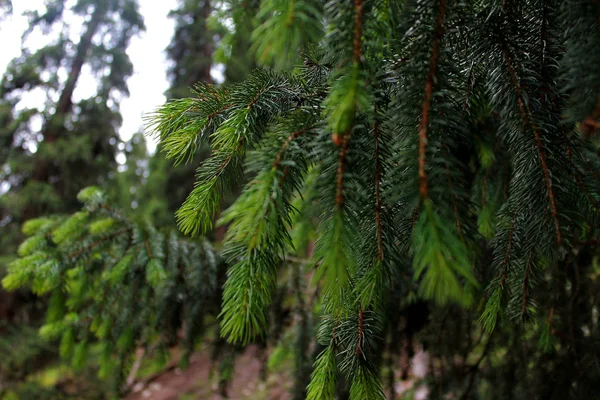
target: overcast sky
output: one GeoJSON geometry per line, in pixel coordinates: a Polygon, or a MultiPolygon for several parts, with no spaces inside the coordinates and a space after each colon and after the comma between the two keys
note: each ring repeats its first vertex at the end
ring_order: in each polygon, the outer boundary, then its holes
{"type": "MultiPolygon", "coordinates": [[[[119,132],[124,140],[128,139],[142,128],[142,117],[144,113],[150,112],[165,101],[164,93],[168,87],[168,82],[166,76],[167,63],[165,49],[173,36],[174,22],[167,17],[170,10],[176,8],[177,0],[139,0],[140,9],[145,21],[146,29],[140,36],[132,39],[128,52],[134,67],[134,74],[128,81],[130,96],[121,103],[121,111],[123,118],[123,124],[119,132]]],[[[43,10],[44,0],[18,0],[13,2],[13,15],[0,22],[0,42],[2,46],[0,53],[0,72],[4,73],[7,64],[21,52],[21,35],[27,26],[27,20],[21,14],[27,9],[36,9],[43,10]]],[[[92,76],[84,72],[74,96],[76,100],[96,92],[97,85],[92,76]]],[[[152,151],[155,146],[149,142],[149,146],[152,151]]]]}

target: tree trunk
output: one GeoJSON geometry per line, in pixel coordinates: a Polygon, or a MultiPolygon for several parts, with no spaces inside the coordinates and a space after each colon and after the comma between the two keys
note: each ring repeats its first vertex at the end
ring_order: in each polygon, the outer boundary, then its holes
{"type": "Polygon", "coordinates": [[[198,81],[204,81],[202,82],[212,83],[212,78],[210,73],[212,65],[213,45],[213,41],[207,26],[208,20],[210,16],[212,10],[210,0],[204,0],[201,8],[199,11],[199,18],[203,19],[203,24],[206,31],[205,37],[206,37],[205,43],[201,51],[202,56],[204,60],[203,64],[199,73],[199,77],[198,81]]]}
{"type": "Polygon", "coordinates": [[[51,143],[57,139],[64,126],[64,118],[71,112],[73,103],[72,98],[78,80],[92,44],[92,40],[98,29],[106,12],[106,5],[104,1],[99,1],[95,8],[84,34],[78,44],[75,56],[72,62],[66,83],[57,103],[55,112],[48,121],[43,131],[44,141],[51,143]]]}
{"type": "MultiPolygon", "coordinates": [[[[76,54],[72,60],[67,80],[58,100],[54,114],[48,120],[42,130],[43,139],[42,146],[55,142],[61,134],[64,129],[64,123],[65,119],[72,110],[73,103],[72,96],[91,47],[93,37],[97,32],[106,12],[106,1],[99,1],[94,10],[90,20],[87,24],[86,30],[77,46],[76,54]]],[[[52,174],[52,166],[48,159],[38,151],[35,156],[34,169],[30,180],[40,182],[47,182],[52,174]]],[[[24,221],[38,216],[41,210],[34,204],[30,204],[25,207],[22,214],[22,220],[24,221]]]]}

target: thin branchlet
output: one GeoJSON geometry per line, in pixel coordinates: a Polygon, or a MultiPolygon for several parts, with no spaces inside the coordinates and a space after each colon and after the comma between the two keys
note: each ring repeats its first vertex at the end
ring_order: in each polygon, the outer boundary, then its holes
{"type": "Polygon", "coordinates": [[[289,135],[287,139],[285,140],[277,154],[273,163],[273,168],[275,169],[279,169],[283,155],[291,143],[293,141],[307,132],[307,130],[298,130],[300,131],[296,131],[289,135]]]}
{"type": "Polygon", "coordinates": [[[375,121],[374,126],[374,136],[375,146],[374,150],[375,166],[375,204],[376,224],[377,246],[377,260],[382,262],[384,255],[383,251],[382,224],[382,210],[381,187],[381,169],[380,149],[379,125],[378,121],[375,121]]]}
{"type": "Polygon", "coordinates": [[[523,282],[523,296],[521,314],[521,318],[524,319],[527,313],[527,305],[529,290],[529,285],[531,269],[532,259],[532,251],[529,251],[525,270],[525,274],[523,282]]]}
{"type": "Polygon", "coordinates": [[[363,23],[362,0],[354,0],[355,15],[354,16],[354,31],[353,54],[353,61],[356,63],[360,63],[361,59],[362,47],[362,25],[363,23]]]}
{"type": "Polygon", "coordinates": [[[511,222],[511,225],[509,229],[507,247],[504,259],[502,263],[504,267],[503,271],[499,285],[502,289],[504,286],[504,284],[508,276],[509,269],[510,265],[510,256],[512,248],[515,225],[516,213],[511,222]]]}
{"type": "Polygon", "coordinates": [[[517,98],[522,119],[524,126],[530,126],[534,134],[536,146],[538,153],[545,182],[548,192],[548,197],[556,231],[557,242],[560,246],[562,239],[556,203],[545,152],[541,139],[541,135],[535,124],[531,119],[531,112],[523,99],[521,86],[517,78],[515,70],[513,66],[508,47],[505,43],[503,49],[503,53],[507,68],[513,84],[517,98]]]}
{"type": "Polygon", "coordinates": [[[88,252],[101,245],[115,238],[116,237],[131,231],[131,229],[127,227],[120,229],[95,241],[89,245],[81,248],[67,255],[67,259],[71,259],[76,258],[87,252],[88,252]]]}
{"type": "Polygon", "coordinates": [[[364,312],[362,308],[363,307],[359,307],[358,314],[358,315],[357,337],[358,337],[356,348],[356,356],[358,357],[362,356],[363,352],[364,334],[364,312]]]}
{"type": "Polygon", "coordinates": [[[419,129],[418,163],[419,183],[419,190],[422,200],[428,199],[428,181],[426,167],[427,134],[429,123],[429,117],[436,72],[440,53],[441,41],[444,30],[443,25],[446,12],[446,0],[441,0],[434,34],[432,53],[429,64],[429,69],[426,80],[424,100],[422,105],[421,118],[419,129]]]}
{"type": "Polygon", "coordinates": [[[344,176],[346,168],[347,160],[347,154],[349,146],[351,131],[349,131],[343,136],[342,143],[342,147],[338,159],[337,173],[336,184],[336,197],[335,199],[336,205],[340,210],[343,206],[344,202],[343,188],[344,184],[344,176]]]}

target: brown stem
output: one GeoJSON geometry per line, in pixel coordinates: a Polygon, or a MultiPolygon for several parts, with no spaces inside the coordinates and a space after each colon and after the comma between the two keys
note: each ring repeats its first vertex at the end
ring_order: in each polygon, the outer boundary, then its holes
{"type": "Polygon", "coordinates": [[[550,205],[557,236],[557,243],[560,245],[562,241],[560,226],[558,219],[558,214],[556,204],[545,153],[541,139],[540,133],[536,126],[531,119],[530,113],[522,97],[521,87],[517,78],[510,56],[508,47],[504,44],[503,48],[503,52],[506,64],[514,86],[522,119],[525,126],[530,125],[533,131],[540,160],[545,183],[547,188],[550,205]]]}
{"type": "Polygon", "coordinates": [[[285,141],[282,145],[279,151],[276,156],[273,166],[274,169],[279,169],[281,161],[283,154],[287,149],[292,141],[296,139],[305,133],[306,133],[306,130],[300,130],[302,131],[297,131],[292,133],[285,141]]]}
{"type": "Polygon", "coordinates": [[[521,315],[522,319],[524,319],[526,315],[528,294],[529,288],[528,288],[530,276],[531,266],[531,261],[532,253],[530,250],[529,254],[526,267],[524,280],[523,285],[523,291],[522,310],[521,315]]]}
{"type": "Polygon", "coordinates": [[[67,255],[67,258],[74,258],[78,257],[87,251],[89,251],[98,246],[113,238],[129,231],[130,231],[130,228],[123,228],[110,234],[94,242],[88,246],[84,247],[73,252],[67,255]]]}
{"type": "Polygon", "coordinates": [[[358,340],[356,350],[356,354],[357,356],[361,356],[363,351],[362,348],[363,348],[364,322],[364,313],[361,307],[359,307],[358,318],[358,340]]]}
{"type": "Polygon", "coordinates": [[[443,24],[446,11],[446,0],[440,0],[440,8],[436,24],[434,35],[433,49],[430,61],[430,65],[425,87],[425,96],[422,107],[422,117],[419,129],[419,153],[418,157],[420,190],[421,199],[425,200],[428,196],[428,187],[426,167],[427,129],[428,131],[429,117],[433,88],[439,57],[441,39],[443,35],[443,24]]]}
{"type": "Polygon", "coordinates": [[[344,176],[346,167],[347,159],[347,153],[349,145],[351,131],[349,131],[343,136],[342,148],[338,160],[337,175],[337,179],[336,202],[336,206],[340,209],[343,205],[344,201],[343,194],[343,190],[344,176]]]}
{"type": "Polygon", "coordinates": [[[226,104],[220,109],[210,114],[205,118],[210,119],[211,119],[225,111],[230,108],[233,107],[233,104],[226,104]]]}
{"type": "Polygon", "coordinates": [[[374,135],[375,147],[374,151],[375,163],[375,208],[376,218],[377,240],[377,258],[379,262],[383,260],[382,224],[381,215],[382,211],[381,196],[381,161],[379,155],[379,126],[378,121],[375,121],[374,126],[374,135]]]}
{"type": "Polygon", "coordinates": [[[261,88],[256,94],[250,102],[247,107],[247,109],[249,109],[253,107],[258,100],[260,96],[266,89],[267,88],[261,88]]]}
{"type": "Polygon", "coordinates": [[[353,54],[353,58],[355,63],[360,63],[361,53],[361,47],[362,25],[362,0],[354,0],[355,13],[354,20],[354,33],[353,54]]]}
{"type": "Polygon", "coordinates": [[[145,246],[149,259],[152,259],[153,257],[149,244],[148,240],[146,239],[144,239],[144,242],[145,246]]]}

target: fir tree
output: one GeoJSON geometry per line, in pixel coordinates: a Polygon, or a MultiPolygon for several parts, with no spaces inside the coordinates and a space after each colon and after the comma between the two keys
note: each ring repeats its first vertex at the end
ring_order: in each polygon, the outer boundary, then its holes
{"type": "MultiPolygon", "coordinates": [[[[72,213],[80,208],[75,195],[83,187],[93,184],[108,186],[116,169],[115,157],[120,141],[116,133],[122,121],[119,111],[120,100],[128,94],[126,80],[134,71],[127,53],[129,42],[144,26],[135,1],[86,1],[68,2],[56,0],[47,2],[44,11],[28,12],[29,26],[22,39],[22,54],[11,61],[1,79],[0,88],[0,178],[2,188],[0,195],[0,276],[5,276],[7,264],[15,258],[18,244],[23,238],[19,226],[27,219],[45,214],[72,213]],[[73,96],[87,67],[97,80],[97,90],[89,97],[73,96]]],[[[39,310],[44,307],[45,299],[23,291],[12,295],[0,289],[0,332],[7,335],[7,343],[29,333],[28,323],[37,328],[43,316],[39,310]]],[[[17,365],[24,367],[19,372],[11,371],[8,376],[16,376],[15,385],[23,376],[17,375],[44,366],[43,360],[50,359],[46,345],[36,343],[27,352],[16,346],[6,346],[0,361],[2,371],[9,371],[17,365]]],[[[6,374],[1,373],[0,380],[4,391],[6,374]]]]}
{"type": "MultiPolygon", "coordinates": [[[[203,82],[196,85],[191,97],[169,102],[153,114],[152,125],[169,158],[188,160],[199,142],[212,146],[212,155],[199,167],[196,185],[176,214],[181,232],[195,237],[212,229],[224,195],[250,177],[237,201],[221,214],[218,224],[228,226],[222,254],[229,266],[220,313],[221,334],[233,344],[246,344],[270,333],[270,308],[278,303],[278,282],[291,270],[300,327],[309,328],[302,310],[321,318],[316,334],[319,350],[306,391],[307,399],[333,399],[346,388],[351,399],[384,399],[383,362],[398,351],[394,341],[410,342],[418,329],[413,309],[428,316],[420,336],[439,365],[427,382],[435,398],[594,398],[598,378],[598,218],[600,195],[598,132],[599,76],[593,68],[598,52],[600,3],[575,0],[388,1],[330,0],[321,9],[319,1],[299,0],[292,2],[263,1],[259,9],[265,19],[252,36],[262,61],[274,64],[276,70],[258,70],[242,83],[222,87],[203,82]],[[298,269],[313,274],[313,294],[306,297],[298,269]],[[293,71],[282,70],[301,51],[305,60],[293,71]],[[302,30],[305,26],[323,27],[324,37],[302,30]],[[308,249],[310,237],[316,238],[314,253],[308,249]]],[[[15,263],[3,284],[13,288],[33,280],[34,287],[48,288],[48,280],[28,266],[46,262],[50,249],[42,249],[15,263]]],[[[163,273],[146,257],[137,284],[147,283],[159,293],[151,278],[163,273]]],[[[57,228],[51,240],[78,240],[69,228],[57,228]]],[[[64,224],[86,232],[82,222],[68,222],[86,216],[77,214],[64,224]]],[[[47,232],[32,222],[30,232],[39,237],[47,232]]]]}
{"type": "MultiPolygon", "coordinates": [[[[106,182],[109,172],[116,167],[115,157],[118,141],[117,130],[121,122],[118,108],[121,97],[128,94],[126,80],[134,71],[126,52],[130,39],[145,27],[135,1],[112,2],[108,1],[78,1],[68,9],[63,0],[49,2],[44,13],[33,12],[29,13],[30,25],[23,38],[24,49],[22,54],[10,63],[3,78],[0,90],[2,127],[0,133],[3,147],[0,152],[1,180],[9,183],[9,190],[0,201],[0,215],[5,229],[15,231],[24,220],[46,213],[71,212],[77,209],[76,193],[84,186],[106,182]],[[89,98],[75,102],[73,95],[85,64],[99,77],[97,92],[89,98]],[[84,23],[82,36],[78,42],[73,43],[69,25],[62,18],[67,13],[73,17],[88,18],[84,23]],[[27,37],[32,34],[44,33],[57,37],[38,50],[27,49],[27,37]],[[19,104],[23,97],[38,90],[47,99],[42,110],[26,104],[19,104]]],[[[10,243],[2,242],[3,247],[13,248],[10,243]]],[[[3,235],[3,241],[11,239],[11,235],[3,235]]]]}
{"type": "MultiPolygon", "coordinates": [[[[213,62],[214,36],[218,33],[209,27],[209,22],[213,11],[210,0],[187,0],[179,2],[178,8],[170,12],[170,17],[175,20],[175,31],[167,50],[168,57],[172,64],[167,73],[171,87],[165,94],[170,101],[186,97],[191,87],[198,81],[212,82],[211,69],[213,62]]],[[[162,155],[156,155],[149,160],[149,172],[148,187],[144,189],[147,198],[159,198],[163,201],[152,210],[152,219],[157,225],[164,226],[170,224],[174,225],[173,214],[193,187],[195,180],[195,168],[194,164],[198,164],[209,155],[210,148],[193,144],[192,163],[183,163],[178,160],[173,161],[165,159],[162,155]]],[[[159,146],[159,152],[168,145],[164,143],[159,146]]]]}

